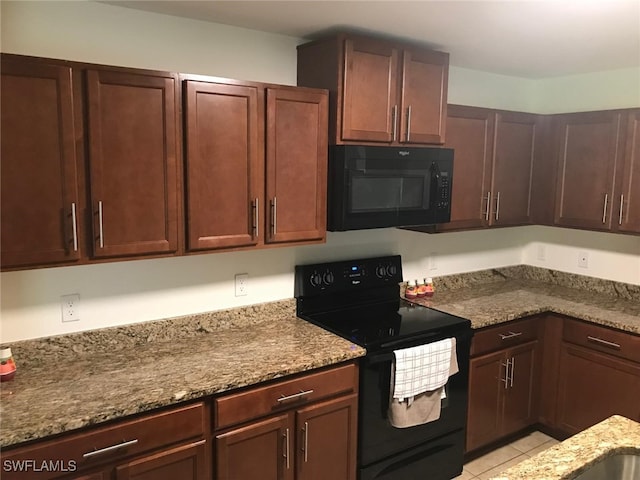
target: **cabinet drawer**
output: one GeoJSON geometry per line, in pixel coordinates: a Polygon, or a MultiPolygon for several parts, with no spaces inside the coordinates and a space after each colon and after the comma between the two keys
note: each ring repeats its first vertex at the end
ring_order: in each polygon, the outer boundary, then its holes
{"type": "MultiPolygon", "coordinates": [[[[111,462],[115,460],[148,451],[184,440],[203,436],[205,424],[205,408],[203,402],[186,406],[151,415],[147,415],[128,421],[119,422],[108,426],[95,428],[79,433],[65,435],[52,440],[42,442],[3,453],[3,461],[35,461],[36,466],[54,460],[58,460],[78,471],[107,461],[111,462]]],[[[38,478],[44,480],[60,474],[52,471],[48,477],[46,473],[40,473],[38,478]]],[[[14,477],[8,473],[6,478],[27,478],[16,473],[14,477]]]]}
{"type": "Polygon", "coordinates": [[[568,342],[587,347],[593,350],[607,353],[618,357],[623,358],[637,362],[640,362],[640,337],[629,333],[580,321],[565,319],[563,327],[563,339],[568,342]]]}
{"type": "Polygon", "coordinates": [[[471,356],[476,356],[496,350],[524,343],[536,339],[538,335],[538,316],[524,319],[508,322],[495,326],[488,327],[475,332],[472,343],[471,350],[471,356]]]}
{"type": "Polygon", "coordinates": [[[220,429],[244,422],[285,409],[339,394],[357,391],[357,367],[353,363],[318,372],[304,375],[299,377],[225,396],[215,399],[214,415],[214,429],[220,429]]]}

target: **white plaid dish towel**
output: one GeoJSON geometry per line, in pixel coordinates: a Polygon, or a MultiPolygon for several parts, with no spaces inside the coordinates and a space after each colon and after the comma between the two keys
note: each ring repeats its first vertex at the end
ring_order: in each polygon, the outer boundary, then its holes
{"type": "Polygon", "coordinates": [[[424,392],[436,390],[446,384],[449,377],[452,352],[454,344],[453,339],[449,338],[440,341],[400,350],[394,351],[395,359],[395,381],[393,397],[400,400],[409,399],[424,392]]]}

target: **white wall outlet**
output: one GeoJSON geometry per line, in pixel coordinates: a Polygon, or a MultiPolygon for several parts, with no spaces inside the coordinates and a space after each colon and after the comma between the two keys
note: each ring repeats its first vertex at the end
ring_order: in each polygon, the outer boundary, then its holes
{"type": "Polygon", "coordinates": [[[79,294],[71,294],[67,295],[61,296],[61,306],[62,322],[69,322],[76,321],[80,320],[80,299],[79,294]]]}
{"type": "Polygon", "coordinates": [[[247,273],[235,274],[235,295],[236,297],[240,296],[244,296],[248,295],[247,285],[248,281],[248,275],[247,273]]]}
{"type": "Polygon", "coordinates": [[[546,261],[546,246],[543,244],[539,244],[537,247],[537,259],[540,261],[546,261]]]}
{"type": "Polygon", "coordinates": [[[584,251],[580,251],[579,253],[578,251],[578,261],[577,263],[579,268],[588,268],[589,259],[589,255],[588,252],[584,251]]]}
{"type": "Polygon", "coordinates": [[[437,254],[436,252],[431,252],[428,257],[428,268],[430,271],[434,271],[438,269],[437,254]]]}

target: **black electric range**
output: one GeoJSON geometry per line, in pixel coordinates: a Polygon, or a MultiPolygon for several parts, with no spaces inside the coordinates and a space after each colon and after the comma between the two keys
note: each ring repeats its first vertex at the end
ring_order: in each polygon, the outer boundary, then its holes
{"type": "Polygon", "coordinates": [[[409,303],[399,297],[399,284],[402,280],[402,258],[397,255],[299,266],[295,270],[295,292],[298,316],[341,336],[365,348],[367,352],[360,365],[359,411],[358,480],[413,480],[417,478],[444,480],[457,476],[462,472],[467,405],[469,354],[472,335],[470,321],[441,311],[409,303]],[[387,416],[390,394],[391,367],[394,360],[394,351],[448,338],[455,338],[459,372],[448,379],[446,399],[442,401],[440,420],[408,428],[394,428],[389,422],[387,416]]]}

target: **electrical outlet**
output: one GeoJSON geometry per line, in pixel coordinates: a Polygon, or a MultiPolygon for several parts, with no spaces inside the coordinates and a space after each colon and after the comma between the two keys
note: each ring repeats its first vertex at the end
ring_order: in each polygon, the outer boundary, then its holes
{"type": "Polygon", "coordinates": [[[537,259],[540,261],[546,261],[546,246],[543,244],[539,244],[537,247],[537,259]]]}
{"type": "Polygon", "coordinates": [[[430,271],[434,271],[438,269],[437,258],[437,253],[435,252],[431,252],[428,257],[428,268],[430,271]]]}
{"type": "Polygon", "coordinates": [[[242,274],[235,274],[235,295],[236,297],[240,296],[244,296],[248,295],[247,282],[248,284],[248,276],[247,272],[242,274]]]}
{"type": "Polygon", "coordinates": [[[578,254],[578,261],[577,263],[579,268],[588,268],[589,258],[588,252],[584,251],[580,251],[578,254]]]}
{"type": "Polygon", "coordinates": [[[76,321],[80,320],[80,314],[79,310],[80,304],[80,299],[79,294],[72,294],[68,295],[61,296],[61,306],[62,322],[69,322],[76,321]]]}

